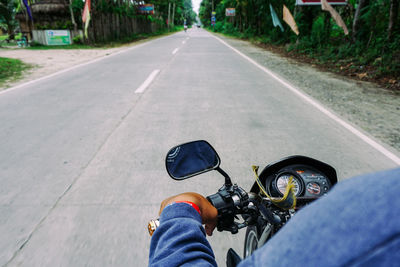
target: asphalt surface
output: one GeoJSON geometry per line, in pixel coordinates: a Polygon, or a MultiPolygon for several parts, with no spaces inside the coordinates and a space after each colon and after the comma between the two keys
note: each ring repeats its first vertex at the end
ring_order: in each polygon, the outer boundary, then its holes
{"type": "MultiPolygon", "coordinates": [[[[164,156],[170,147],[183,142],[204,138],[213,145],[221,157],[223,169],[242,187],[249,188],[253,182],[251,164],[263,166],[282,157],[295,154],[310,156],[333,165],[337,169],[340,180],[358,174],[396,167],[395,163],[367,143],[321,112],[250,62],[239,55],[204,30],[195,29],[155,40],[84,66],[0,94],[0,266],[147,266],[150,240],[146,229],[148,220],[157,217],[159,204],[166,197],[186,191],[196,191],[205,195],[213,194],[223,183],[223,177],[214,172],[176,183],[165,172],[164,156]]],[[[244,230],[240,234],[216,233],[210,240],[219,264],[223,267],[227,248],[232,247],[242,255],[244,230]]]]}

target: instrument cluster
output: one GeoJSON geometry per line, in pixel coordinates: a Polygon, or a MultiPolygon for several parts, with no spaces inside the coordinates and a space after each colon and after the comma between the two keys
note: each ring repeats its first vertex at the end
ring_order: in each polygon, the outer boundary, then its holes
{"type": "Polygon", "coordinates": [[[268,176],[265,180],[265,185],[264,185],[268,192],[272,197],[281,197],[284,195],[285,191],[290,179],[292,179],[294,186],[294,190],[296,197],[313,198],[317,198],[327,193],[331,189],[332,185],[329,179],[321,172],[311,167],[306,165],[297,164],[284,167],[275,173],[268,176]]]}

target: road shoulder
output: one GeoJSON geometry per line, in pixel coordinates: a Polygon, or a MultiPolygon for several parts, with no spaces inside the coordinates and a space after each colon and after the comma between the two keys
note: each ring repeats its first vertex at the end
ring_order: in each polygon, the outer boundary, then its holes
{"type": "Polygon", "coordinates": [[[269,69],[290,83],[326,106],[337,114],[357,127],[368,133],[381,142],[389,146],[394,150],[400,151],[400,93],[394,91],[386,90],[371,83],[351,80],[351,79],[327,72],[323,72],[306,64],[297,62],[292,59],[282,57],[245,41],[219,35],[217,36],[233,47],[237,49],[263,66],[269,69]]]}

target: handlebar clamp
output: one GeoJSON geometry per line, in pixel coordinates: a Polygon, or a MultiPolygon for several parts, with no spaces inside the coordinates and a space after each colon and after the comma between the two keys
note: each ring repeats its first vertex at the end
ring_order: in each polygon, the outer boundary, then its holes
{"type": "Polygon", "coordinates": [[[246,211],[249,203],[249,200],[247,192],[235,184],[233,185],[225,185],[219,189],[217,193],[209,196],[207,198],[210,202],[218,211],[218,218],[217,231],[229,231],[233,234],[237,234],[239,227],[234,221],[236,215],[242,213],[242,211],[246,211]]]}

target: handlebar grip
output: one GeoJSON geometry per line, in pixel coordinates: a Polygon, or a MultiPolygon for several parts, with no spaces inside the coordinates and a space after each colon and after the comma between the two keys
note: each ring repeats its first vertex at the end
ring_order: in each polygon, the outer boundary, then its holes
{"type": "Polygon", "coordinates": [[[149,235],[152,236],[154,232],[159,226],[160,222],[159,224],[159,219],[155,219],[157,220],[150,220],[148,224],[148,227],[149,235]]]}

